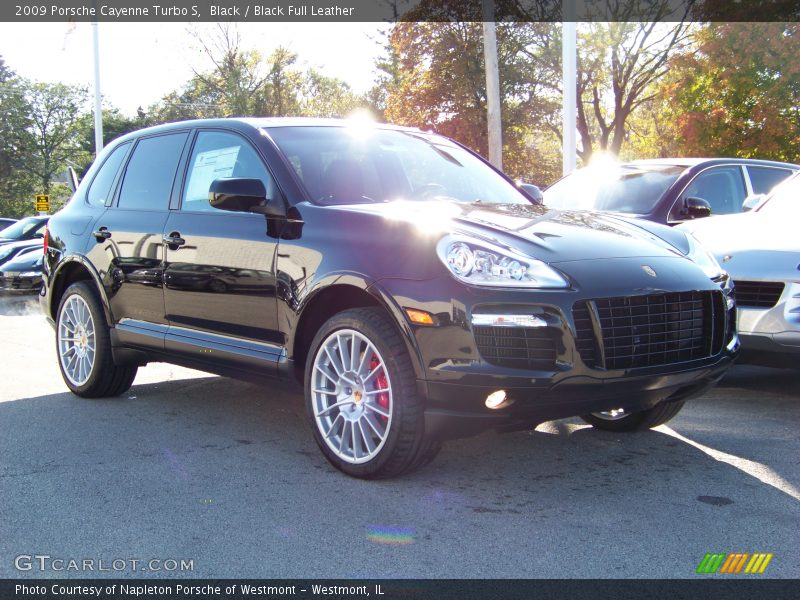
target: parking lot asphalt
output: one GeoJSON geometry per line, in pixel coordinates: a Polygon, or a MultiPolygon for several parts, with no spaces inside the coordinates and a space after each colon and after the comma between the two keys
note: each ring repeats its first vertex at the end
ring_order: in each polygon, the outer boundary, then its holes
{"type": "Polygon", "coordinates": [[[314,444],[298,393],[235,381],[158,363],[141,369],[132,389],[118,399],[84,400],[69,394],[62,382],[55,358],[53,332],[30,299],[0,299],[0,578],[81,577],[456,578],[662,578],[692,578],[705,553],[770,552],[774,555],[763,577],[798,578],[800,570],[800,372],[736,365],[716,389],[687,405],[673,421],[652,431],[626,435],[597,431],[575,419],[544,423],[532,431],[503,435],[491,433],[446,444],[436,461],[417,473],[389,481],[368,482],[348,478],[329,466],[314,444]],[[34,560],[29,570],[17,556],[49,555],[44,572],[34,560]],[[191,560],[191,571],[166,571],[170,560],[191,560]],[[98,571],[101,561],[126,560],[123,570],[98,571]],[[67,570],[70,561],[93,560],[93,570],[67,570]]]}

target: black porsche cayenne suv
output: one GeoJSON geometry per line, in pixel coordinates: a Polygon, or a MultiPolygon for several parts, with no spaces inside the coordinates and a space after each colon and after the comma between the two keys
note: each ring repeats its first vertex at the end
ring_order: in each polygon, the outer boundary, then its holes
{"type": "Polygon", "coordinates": [[[733,300],[726,273],[691,236],[657,224],[586,212],[557,211],[533,204],[510,180],[456,142],[419,130],[358,122],[296,119],[228,119],[176,123],[143,130],[118,139],[102,152],[67,206],[51,219],[46,237],[42,307],[55,328],[58,360],[66,384],[77,396],[118,396],[131,386],[138,367],[150,361],[171,362],[233,377],[285,379],[303,384],[310,429],[327,460],[349,475],[367,478],[392,476],[424,465],[436,455],[443,441],[493,428],[503,432],[527,428],[547,420],[580,415],[595,427],[620,431],[653,427],[672,418],[687,399],[700,394],[720,378],[738,351],[733,300]]]}

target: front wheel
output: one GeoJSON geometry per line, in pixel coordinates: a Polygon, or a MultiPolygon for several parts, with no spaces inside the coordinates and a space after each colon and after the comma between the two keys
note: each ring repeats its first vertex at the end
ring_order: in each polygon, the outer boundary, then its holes
{"type": "Polygon", "coordinates": [[[582,415],[582,419],[596,428],[611,431],[620,432],[637,431],[652,428],[665,423],[672,419],[681,409],[684,404],[683,400],[674,402],[662,402],[650,408],[641,411],[629,412],[622,408],[615,409],[608,411],[582,415]]]}
{"type": "Polygon", "coordinates": [[[87,282],[78,282],[70,286],[65,292],[58,309],[56,324],[56,347],[61,373],[66,384],[72,392],[79,396],[93,398],[119,395],[130,388],[137,372],[137,367],[121,367],[114,364],[111,348],[110,335],[99,300],[94,289],[87,282]]]}
{"type": "Polygon", "coordinates": [[[390,477],[422,466],[433,458],[441,445],[425,437],[422,402],[417,393],[414,373],[405,345],[392,323],[381,310],[370,308],[358,308],[339,313],[325,323],[313,340],[306,366],[305,379],[306,407],[316,442],[327,459],[333,466],[351,476],[363,478],[377,478],[390,477]]]}

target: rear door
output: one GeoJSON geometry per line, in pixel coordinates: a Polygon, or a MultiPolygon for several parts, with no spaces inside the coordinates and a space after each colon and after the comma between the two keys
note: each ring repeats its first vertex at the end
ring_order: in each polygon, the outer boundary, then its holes
{"type": "Polygon", "coordinates": [[[267,220],[263,215],[214,209],[208,202],[209,186],[214,179],[229,177],[259,178],[264,184],[269,198],[274,198],[278,192],[264,160],[251,142],[237,132],[218,129],[205,129],[197,132],[188,161],[179,205],[170,212],[164,231],[166,239],[173,239],[166,246],[164,303],[166,318],[170,325],[166,345],[168,351],[186,355],[193,359],[229,363],[233,366],[245,365],[274,375],[275,363],[283,359],[282,340],[278,332],[274,266],[278,240],[269,234],[267,220]]]}
{"type": "MultiPolygon", "coordinates": [[[[87,250],[89,258],[99,271],[119,333],[128,343],[162,348],[166,324],[163,295],[163,231],[181,157],[189,135],[187,130],[141,138],[135,143],[116,187],[116,195],[108,200],[109,207],[93,224],[93,237],[87,250]]],[[[96,180],[91,186],[100,185],[96,180]]]]}

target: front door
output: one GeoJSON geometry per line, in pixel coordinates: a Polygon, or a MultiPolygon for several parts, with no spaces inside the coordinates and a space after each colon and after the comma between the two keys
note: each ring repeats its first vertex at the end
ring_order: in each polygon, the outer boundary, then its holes
{"type": "Polygon", "coordinates": [[[261,178],[269,195],[276,193],[274,182],[261,157],[249,141],[234,132],[219,130],[201,130],[197,134],[189,160],[180,207],[171,211],[164,230],[165,245],[164,298],[166,317],[170,325],[166,350],[186,354],[196,359],[213,358],[217,362],[230,358],[233,364],[249,363],[256,367],[263,361],[265,370],[270,371],[283,354],[277,326],[274,263],[278,240],[267,233],[267,221],[263,215],[227,211],[214,208],[208,202],[209,186],[213,180],[228,177],[261,178]]]}

